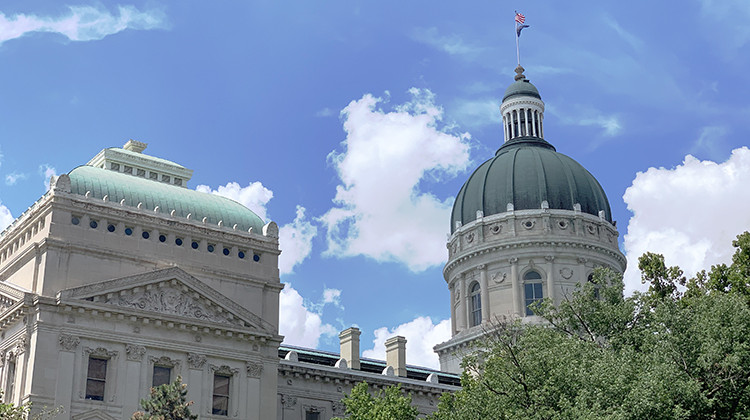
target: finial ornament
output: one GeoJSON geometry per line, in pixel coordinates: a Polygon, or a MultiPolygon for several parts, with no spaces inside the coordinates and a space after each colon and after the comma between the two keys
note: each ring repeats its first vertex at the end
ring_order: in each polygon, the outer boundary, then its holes
{"type": "Polygon", "coordinates": [[[515,71],[516,75],[514,76],[514,80],[517,81],[526,79],[525,75],[522,73],[526,70],[519,64],[516,68],[515,71]]]}

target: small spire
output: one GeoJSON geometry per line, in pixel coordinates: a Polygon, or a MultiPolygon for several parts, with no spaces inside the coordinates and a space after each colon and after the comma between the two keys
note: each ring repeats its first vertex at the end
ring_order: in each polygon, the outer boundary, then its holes
{"type": "Polygon", "coordinates": [[[520,65],[518,65],[518,66],[515,70],[516,75],[514,76],[514,80],[517,81],[526,79],[525,75],[523,73],[525,69],[520,65]]]}

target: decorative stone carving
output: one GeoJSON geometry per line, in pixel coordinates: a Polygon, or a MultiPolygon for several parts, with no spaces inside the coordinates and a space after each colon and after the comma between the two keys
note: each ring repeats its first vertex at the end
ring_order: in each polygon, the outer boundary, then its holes
{"type": "Polygon", "coordinates": [[[210,365],[210,368],[212,372],[220,374],[225,375],[233,376],[239,373],[239,369],[235,368],[231,368],[230,366],[226,365],[216,366],[218,365],[210,365]]]}
{"type": "Polygon", "coordinates": [[[587,224],[586,227],[587,232],[592,235],[595,235],[597,230],[596,226],[595,226],[591,224],[587,224]]]}
{"type": "Polygon", "coordinates": [[[481,264],[476,267],[476,269],[479,271],[483,270],[487,267],[486,266],[485,264],[481,264]]]}
{"type": "Polygon", "coordinates": [[[85,357],[90,356],[98,356],[109,359],[117,356],[119,352],[107,350],[106,348],[102,347],[93,348],[85,347],[83,351],[85,357]]]}
{"type": "Polygon", "coordinates": [[[215,307],[209,306],[205,300],[193,297],[193,294],[170,288],[138,288],[132,293],[124,292],[107,296],[104,301],[106,303],[141,310],[188,317],[215,323],[243,326],[242,322],[227,312],[215,307]]]}
{"type": "Polygon", "coordinates": [[[577,260],[578,263],[581,264],[586,264],[587,260],[585,257],[578,257],[577,260]]]}
{"type": "Polygon", "coordinates": [[[535,224],[535,220],[529,219],[527,219],[523,221],[522,220],[521,224],[525,229],[530,230],[534,228],[535,224]]]}
{"type": "Polygon", "coordinates": [[[80,339],[78,337],[66,334],[61,334],[58,341],[61,348],[66,351],[73,351],[77,348],[80,343],[80,339]]]}
{"type": "Polygon", "coordinates": [[[18,355],[22,354],[26,351],[27,347],[27,339],[25,336],[18,339],[15,344],[15,351],[16,355],[18,355]]]}
{"type": "Polygon", "coordinates": [[[195,353],[188,353],[187,356],[188,364],[189,368],[194,369],[201,369],[205,366],[206,362],[206,356],[201,354],[195,353]]]}
{"type": "Polygon", "coordinates": [[[289,409],[294,407],[295,406],[297,402],[297,398],[292,396],[282,394],[281,397],[281,401],[283,408],[289,409]]]}
{"type": "Polygon", "coordinates": [[[332,402],[332,411],[333,415],[338,416],[344,415],[346,410],[346,407],[344,403],[340,401],[336,401],[332,402]]]}
{"type": "Polygon", "coordinates": [[[146,348],[143,346],[128,344],[126,347],[126,356],[127,360],[134,361],[138,361],[138,362],[142,361],[143,357],[146,352],[146,348]]]}
{"type": "Polygon", "coordinates": [[[263,369],[263,365],[260,363],[252,362],[248,361],[247,363],[246,361],[246,372],[248,377],[259,378],[261,374],[263,369]]]}
{"type": "Polygon", "coordinates": [[[567,267],[563,267],[565,268],[560,269],[559,272],[562,277],[566,279],[570,279],[573,275],[573,270],[567,267]]]}
{"type": "Polygon", "coordinates": [[[491,278],[495,283],[500,284],[504,281],[505,281],[507,277],[507,273],[505,272],[497,272],[493,274],[491,278]]]}
{"type": "Polygon", "coordinates": [[[150,356],[148,361],[153,365],[171,367],[178,369],[180,364],[179,360],[172,359],[166,356],[162,356],[158,357],[150,356]]]}
{"type": "Polygon", "coordinates": [[[545,260],[548,262],[553,262],[555,258],[555,257],[551,255],[547,255],[546,257],[545,255],[545,260]]]}
{"type": "Polygon", "coordinates": [[[468,243],[472,243],[473,242],[475,238],[475,233],[473,232],[471,232],[467,234],[466,238],[468,243]]]}
{"type": "Polygon", "coordinates": [[[511,257],[509,260],[510,263],[512,264],[516,264],[518,262],[518,258],[516,257],[511,257]]]}
{"type": "Polygon", "coordinates": [[[502,231],[502,225],[498,224],[493,224],[489,229],[491,233],[496,235],[501,233],[502,231]]]}
{"type": "Polygon", "coordinates": [[[569,227],[569,223],[568,221],[563,219],[564,220],[559,220],[557,221],[557,225],[561,230],[565,230],[569,227]]]}

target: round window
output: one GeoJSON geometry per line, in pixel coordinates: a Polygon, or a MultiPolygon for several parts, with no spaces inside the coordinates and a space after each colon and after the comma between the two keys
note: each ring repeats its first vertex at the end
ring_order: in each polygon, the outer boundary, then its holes
{"type": "Polygon", "coordinates": [[[72,224],[75,225],[79,225],[80,221],[80,219],[78,217],[74,216],[72,216],[71,221],[72,224]]]}
{"type": "Polygon", "coordinates": [[[210,244],[207,247],[208,252],[214,252],[215,248],[214,245],[210,244]]]}
{"type": "Polygon", "coordinates": [[[180,238],[176,238],[175,240],[175,244],[178,246],[182,246],[183,242],[184,241],[180,238]]]}
{"type": "Polygon", "coordinates": [[[108,231],[111,232],[115,232],[116,228],[113,224],[109,224],[107,228],[108,231]]]}
{"type": "Polygon", "coordinates": [[[126,228],[125,229],[125,234],[129,236],[132,235],[133,232],[132,228],[128,227],[126,228]]]}
{"type": "Polygon", "coordinates": [[[238,257],[241,259],[244,259],[245,257],[245,253],[243,251],[239,251],[238,253],[238,257]]]}
{"type": "Polygon", "coordinates": [[[194,249],[198,249],[199,245],[198,242],[194,241],[192,241],[191,246],[194,249]]]}
{"type": "Polygon", "coordinates": [[[259,262],[260,258],[260,255],[256,254],[254,254],[253,259],[255,262],[259,262]]]}
{"type": "Polygon", "coordinates": [[[142,238],[145,239],[149,239],[150,235],[148,231],[143,231],[142,234],[142,238]]]}
{"type": "Polygon", "coordinates": [[[230,254],[230,250],[228,248],[224,248],[223,250],[223,254],[226,256],[228,256],[230,254]]]}
{"type": "Polygon", "coordinates": [[[94,220],[91,220],[90,223],[90,227],[94,229],[96,229],[98,226],[98,222],[94,220]]]}
{"type": "Polygon", "coordinates": [[[166,240],[166,236],[162,234],[163,235],[159,235],[159,241],[161,242],[165,242],[166,240]]]}

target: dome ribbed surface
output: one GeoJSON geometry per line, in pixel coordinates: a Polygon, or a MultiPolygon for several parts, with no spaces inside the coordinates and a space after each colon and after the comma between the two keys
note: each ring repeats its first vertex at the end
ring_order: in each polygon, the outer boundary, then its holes
{"type": "Polygon", "coordinates": [[[513,83],[506,89],[503,98],[503,102],[507,99],[514,96],[520,95],[527,96],[531,96],[536,98],[541,99],[540,93],[536,87],[530,82],[524,78],[513,83]]]}
{"type": "Polygon", "coordinates": [[[216,225],[221,220],[224,226],[231,228],[237,223],[237,229],[247,232],[250,227],[256,233],[262,232],[263,220],[252,211],[236,201],[216,195],[206,193],[100,168],[89,166],[81,166],[74,169],[68,174],[71,181],[71,193],[85,195],[87,191],[91,191],[91,197],[102,199],[106,195],[109,201],[118,203],[124,199],[127,206],[135,207],[141,202],[144,209],[153,210],[158,206],[160,213],[169,214],[174,209],[176,217],[186,217],[190,213],[193,220],[202,221],[205,216],[208,224],[216,225]]]}
{"type": "Polygon", "coordinates": [[[462,187],[457,196],[453,207],[451,221],[451,232],[455,231],[456,220],[466,224],[475,220],[477,211],[482,210],[485,217],[506,212],[508,203],[512,203],[515,210],[541,209],[542,201],[547,201],[550,209],[574,210],[574,204],[580,203],[582,212],[596,216],[603,209],[607,222],[612,222],[610,205],[603,189],[594,176],[573,159],[556,151],[552,145],[541,139],[528,137],[524,137],[510,140],[498,150],[495,156],[478,167],[462,187]]]}

